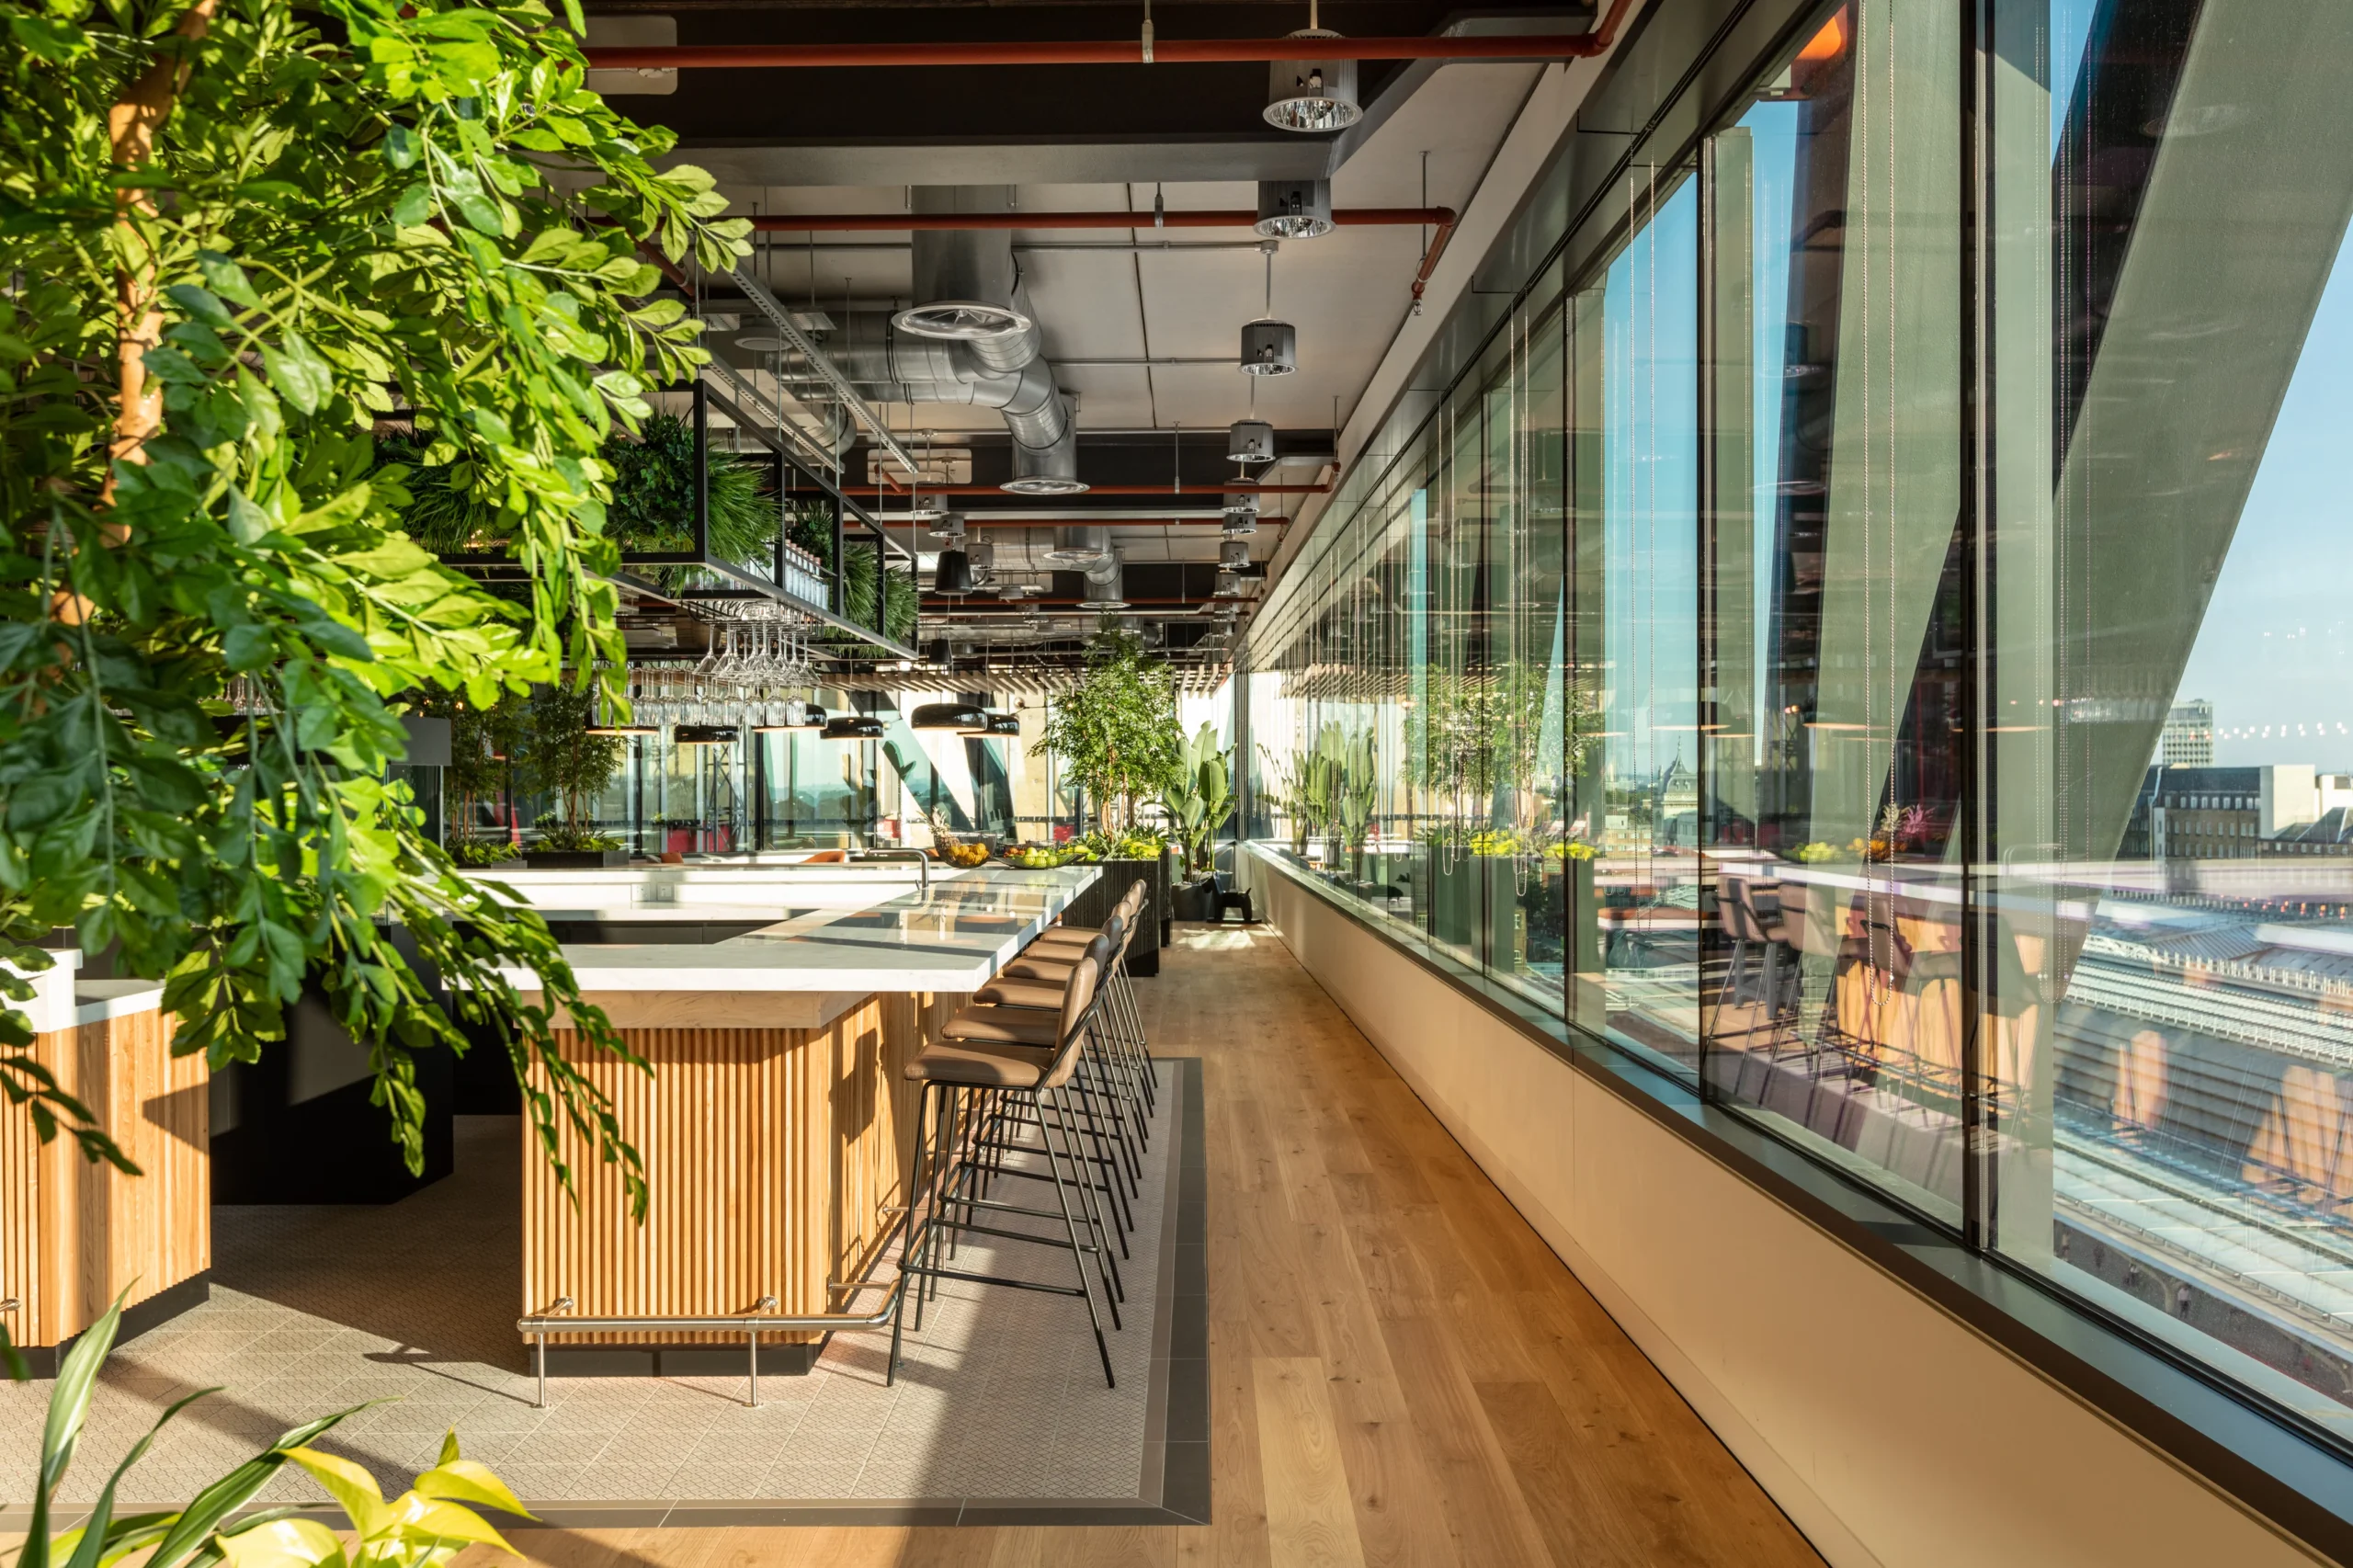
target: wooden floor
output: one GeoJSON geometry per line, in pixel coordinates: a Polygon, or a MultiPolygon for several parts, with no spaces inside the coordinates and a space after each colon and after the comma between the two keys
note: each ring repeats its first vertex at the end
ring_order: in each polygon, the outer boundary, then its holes
{"type": "Polygon", "coordinates": [[[1139,983],[1157,1051],[1205,1059],[1214,1522],[1188,1528],[769,1528],[517,1532],[516,1543],[538,1560],[567,1568],[680,1568],[1072,1564],[1369,1565],[1818,1565],[1819,1557],[1268,930],[1185,931],[1158,979],[1139,983]]]}

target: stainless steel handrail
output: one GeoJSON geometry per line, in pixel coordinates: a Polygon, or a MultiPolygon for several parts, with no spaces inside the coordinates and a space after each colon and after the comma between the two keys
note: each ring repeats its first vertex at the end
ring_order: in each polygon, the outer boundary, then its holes
{"type": "Polygon", "coordinates": [[[759,1406],[758,1343],[762,1332],[806,1332],[888,1327],[899,1306],[904,1275],[887,1281],[828,1282],[829,1288],[848,1293],[885,1287],[890,1293],[881,1309],[871,1313],[842,1312],[780,1314],[757,1310],[776,1307],[775,1296],[762,1296],[749,1314],[574,1316],[572,1297],[560,1297],[543,1312],[517,1319],[518,1331],[537,1339],[537,1407],[546,1407],[547,1356],[549,1334],[604,1333],[650,1329],[675,1331],[741,1331],[746,1333],[749,1361],[749,1406],[759,1406]]]}

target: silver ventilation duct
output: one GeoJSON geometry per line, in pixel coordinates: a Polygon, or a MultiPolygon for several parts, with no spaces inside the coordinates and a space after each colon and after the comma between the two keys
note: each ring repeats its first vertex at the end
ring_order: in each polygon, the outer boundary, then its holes
{"type": "Polygon", "coordinates": [[[1035,357],[1014,370],[997,370],[982,364],[973,343],[917,335],[900,331],[881,312],[854,312],[832,347],[833,357],[849,380],[911,403],[957,403],[994,408],[1003,415],[1012,439],[1013,476],[1002,488],[1023,494],[1071,494],[1088,488],[1076,478],[1076,434],[1068,402],[1055,385],[1050,365],[1035,357]]]}
{"type": "MultiPolygon", "coordinates": [[[[1088,488],[1077,478],[1075,429],[1070,402],[1059,390],[1042,355],[1040,332],[1006,230],[918,231],[912,241],[915,304],[887,318],[861,313],[846,322],[835,355],[852,381],[894,386],[905,401],[984,405],[1000,411],[1012,438],[1012,476],[1002,488],[1020,494],[1074,494],[1088,488]]],[[[919,187],[912,196],[917,212],[1002,212],[1013,210],[1010,187],[919,187]]]]}
{"type": "Polygon", "coordinates": [[[1124,567],[1118,550],[1114,545],[1086,571],[1085,590],[1080,608],[1099,610],[1114,610],[1126,608],[1127,602],[1124,597],[1124,567]]]}
{"type": "Polygon", "coordinates": [[[1071,526],[1057,528],[1054,547],[1043,554],[1042,559],[1056,565],[1093,568],[1109,553],[1109,529],[1101,526],[1071,526]]]}

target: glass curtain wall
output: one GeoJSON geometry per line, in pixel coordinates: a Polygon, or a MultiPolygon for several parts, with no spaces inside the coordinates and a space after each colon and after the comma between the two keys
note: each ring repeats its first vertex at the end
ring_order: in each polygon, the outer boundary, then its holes
{"type": "Polygon", "coordinates": [[[2321,0],[1857,0],[1816,12],[1688,156],[1629,166],[1596,222],[1612,234],[1597,263],[1531,278],[1484,351],[1398,449],[1361,460],[1252,628],[1238,693],[1255,790],[1245,828],[1267,854],[1408,942],[1649,1062],[2007,1265],[2034,1273],[2325,1441],[2353,1438],[2353,265],[2342,256],[2353,197],[2353,7],[2321,0]]]}

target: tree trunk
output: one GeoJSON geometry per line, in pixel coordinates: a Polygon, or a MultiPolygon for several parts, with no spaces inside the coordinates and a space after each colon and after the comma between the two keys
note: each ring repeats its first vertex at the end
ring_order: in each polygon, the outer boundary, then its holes
{"type": "MultiPolygon", "coordinates": [[[[155,207],[147,190],[128,187],[118,192],[117,232],[122,256],[117,271],[117,309],[119,403],[110,454],[116,462],[144,463],[144,443],[161,425],[162,389],[147,376],[143,356],[160,342],[162,314],[155,307],[155,271],[135,216],[154,214],[155,207]]],[[[153,62],[108,113],[108,127],[114,163],[120,170],[135,170],[152,160],[155,137],[193,69],[183,48],[153,62]]],[[[175,26],[174,36],[190,45],[205,37],[218,0],[197,0],[175,26]]],[[[108,546],[121,544],[126,534],[119,525],[108,524],[102,536],[108,546]]],[[[110,504],[115,486],[111,472],[102,489],[100,506],[110,504]]]]}

